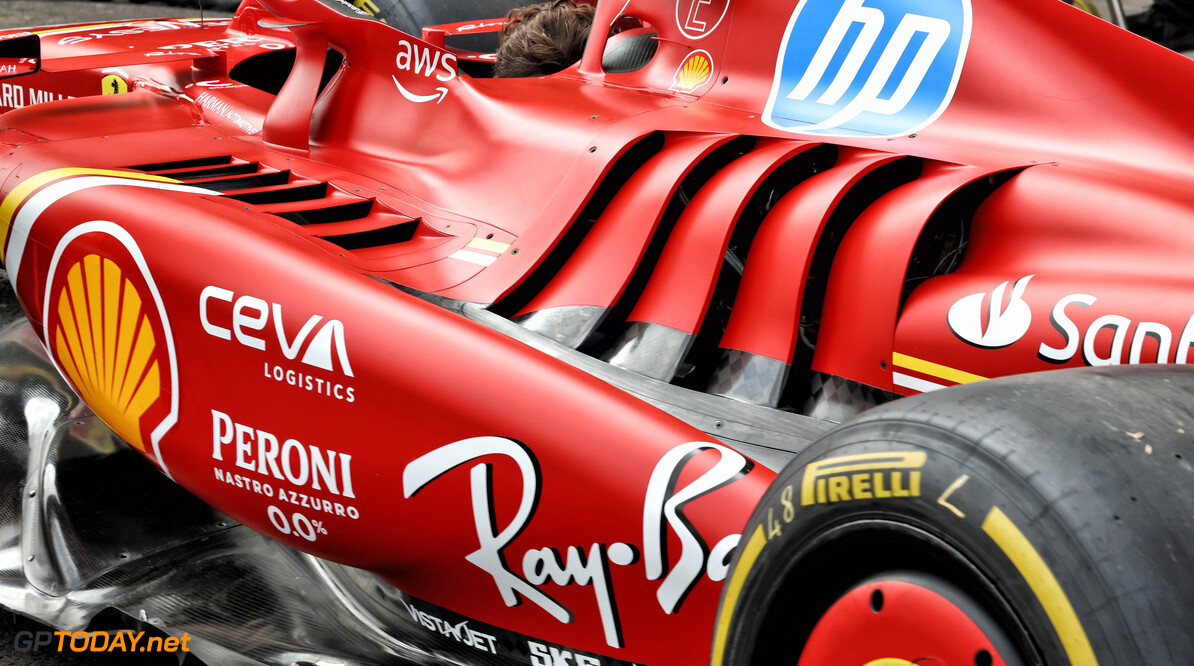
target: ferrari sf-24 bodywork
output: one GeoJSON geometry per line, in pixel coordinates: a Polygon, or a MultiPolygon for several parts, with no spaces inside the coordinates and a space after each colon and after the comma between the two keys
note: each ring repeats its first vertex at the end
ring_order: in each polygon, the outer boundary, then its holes
{"type": "Polygon", "coordinates": [[[1055,0],[601,0],[582,61],[550,77],[492,79],[490,54],[457,47],[459,37],[500,27],[492,15],[406,34],[340,0],[245,0],[233,18],[61,26],[0,33],[0,236],[4,265],[26,316],[3,336],[1,604],[64,630],[94,627],[110,608],[174,635],[192,634],[191,651],[212,663],[702,664],[1001,664],[1190,663],[1193,377],[1183,369],[1194,346],[1194,64],[1055,0]]]}

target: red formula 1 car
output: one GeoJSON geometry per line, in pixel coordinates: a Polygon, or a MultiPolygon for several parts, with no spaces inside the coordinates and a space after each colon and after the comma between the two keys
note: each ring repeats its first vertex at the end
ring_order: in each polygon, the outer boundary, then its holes
{"type": "Polygon", "coordinates": [[[190,641],[187,648],[210,664],[428,663],[570,665],[797,664],[801,666],[1194,664],[1194,375],[1184,369],[1194,343],[1194,63],[1058,1],[996,0],[601,0],[582,61],[550,77],[492,79],[491,56],[456,40],[502,25],[490,15],[404,33],[340,0],[245,0],[233,18],[64,26],[0,33],[0,231],[4,265],[27,316],[0,339],[0,604],[64,630],[80,631],[118,615],[190,641]]]}

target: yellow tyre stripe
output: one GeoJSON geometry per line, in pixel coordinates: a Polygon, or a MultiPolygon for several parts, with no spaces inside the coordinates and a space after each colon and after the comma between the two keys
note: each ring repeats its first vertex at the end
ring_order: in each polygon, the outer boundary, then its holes
{"type": "Polygon", "coordinates": [[[1024,535],[998,507],[993,507],[984,521],[982,528],[1006,554],[1027,582],[1044,609],[1061,641],[1072,666],[1097,666],[1097,660],[1083,627],[1066,595],[1044,560],[1024,535]]]}
{"type": "Polygon", "coordinates": [[[715,632],[711,663],[712,666],[722,666],[729,628],[743,585],[759,554],[767,542],[762,523],[756,529],[742,552],[731,579],[726,588],[724,602],[718,617],[715,632]]]}

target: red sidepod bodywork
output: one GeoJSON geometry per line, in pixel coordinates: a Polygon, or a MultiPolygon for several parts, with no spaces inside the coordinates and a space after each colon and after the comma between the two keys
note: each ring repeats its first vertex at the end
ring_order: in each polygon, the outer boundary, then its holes
{"type": "Polygon", "coordinates": [[[804,81],[785,69],[803,43],[819,52],[850,21],[875,27],[936,12],[932,3],[907,3],[633,0],[598,4],[596,30],[581,65],[549,78],[494,80],[459,74],[457,53],[310,0],[248,0],[232,21],[171,21],[37,30],[42,71],[0,82],[1,183],[4,262],[26,312],[57,365],[95,412],[175,481],[246,525],[305,552],[377,573],[409,594],[484,623],[587,652],[639,663],[698,664],[708,651],[718,596],[740,529],[774,474],[717,439],[584,371],[413,294],[491,305],[517,319],[568,308],[615,309],[647,254],[655,261],[627,319],[696,336],[705,322],[735,223],[770,176],[814,154],[814,167],[772,204],[758,226],[719,349],[773,360],[801,379],[811,370],[903,395],[992,376],[1087,363],[1185,362],[1193,342],[1194,145],[1185,112],[1194,102],[1194,71],[1187,61],[1062,4],[957,0],[954,14],[920,26],[954,51],[942,74],[915,57],[885,65],[913,83],[857,93],[862,101],[828,120],[803,120],[784,110],[804,81]],[[646,67],[620,75],[603,71],[604,28],[630,16],[658,31],[658,51],[646,67]],[[294,48],[290,77],[276,94],[229,75],[241,62],[294,48]],[[919,100],[918,66],[942,88],[918,119],[872,110],[893,99],[919,100]],[[714,158],[720,166],[678,217],[668,209],[681,183],[714,158]],[[820,324],[812,359],[798,365],[801,318],[812,308],[820,324]],[[961,264],[915,277],[910,267],[927,245],[961,264]],[[634,166],[592,218],[590,205],[630,160],[634,166]],[[965,247],[943,252],[953,219],[965,226],[965,247]],[[327,48],[344,56],[325,73],[327,48]]]}

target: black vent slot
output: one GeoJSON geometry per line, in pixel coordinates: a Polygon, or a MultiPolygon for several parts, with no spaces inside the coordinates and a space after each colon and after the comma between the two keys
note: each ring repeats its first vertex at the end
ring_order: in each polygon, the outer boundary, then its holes
{"type": "Polygon", "coordinates": [[[325,240],[347,250],[357,250],[401,243],[412,239],[419,224],[419,220],[414,220],[372,230],[334,236],[321,237],[325,240]]]}
{"type": "Polygon", "coordinates": [[[901,310],[914,289],[928,279],[954,272],[960,266],[969,240],[971,223],[978,209],[987,198],[1022,169],[1014,169],[977,180],[961,188],[944,200],[925,224],[911,257],[906,272],[900,302],[901,310]]]}
{"type": "Polygon", "coordinates": [[[193,183],[194,186],[221,192],[233,190],[248,189],[284,185],[289,182],[290,174],[289,170],[280,172],[261,174],[245,178],[235,178],[217,181],[198,183],[193,183]]]}
{"type": "Polygon", "coordinates": [[[365,200],[351,203],[308,210],[274,213],[278,216],[300,225],[325,224],[360,219],[368,215],[372,209],[373,201],[365,200]]]}
{"type": "Polygon", "coordinates": [[[245,164],[234,164],[204,169],[196,169],[185,171],[168,173],[170,177],[180,180],[189,180],[237,176],[257,173],[260,167],[258,163],[247,163],[245,164]]]}
{"type": "Polygon", "coordinates": [[[864,176],[847,191],[834,209],[826,223],[814,252],[809,271],[802,306],[801,321],[807,323],[804,330],[810,341],[815,344],[830,271],[837,251],[846,233],[855,220],[869,207],[885,194],[916,179],[921,173],[923,162],[917,158],[905,157],[879,167],[864,176]]]}
{"type": "Polygon", "coordinates": [[[752,150],[758,140],[753,136],[739,136],[715,149],[694,166],[675,191],[652,238],[621,296],[615,303],[599,327],[592,333],[579,350],[595,357],[601,357],[620,335],[630,314],[646,286],[665,247],[672,230],[682,213],[698,190],[719,171],[752,150]]]}
{"type": "Polygon", "coordinates": [[[230,198],[247,203],[259,205],[285,203],[314,200],[325,198],[327,191],[327,183],[316,183],[310,185],[256,192],[252,192],[228,195],[230,198]]]}
{"type": "Polygon", "coordinates": [[[537,269],[505,298],[490,308],[504,317],[512,317],[546,286],[577,249],[602,212],[620,189],[642,165],[662,148],[664,141],[664,132],[655,132],[641,139],[622,154],[606,173],[597,188],[556,246],[537,269]]]}
{"type": "Polygon", "coordinates": [[[137,165],[127,167],[127,168],[144,171],[167,171],[181,169],[190,169],[228,164],[232,163],[232,156],[214,156],[209,157],[175,161],[137,165]]]}

